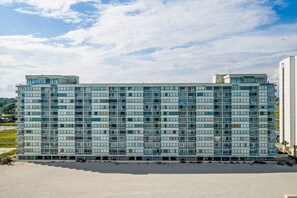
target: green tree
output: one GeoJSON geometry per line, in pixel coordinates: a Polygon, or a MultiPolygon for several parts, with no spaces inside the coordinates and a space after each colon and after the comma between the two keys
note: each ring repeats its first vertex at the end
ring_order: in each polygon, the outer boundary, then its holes
{"type": "Polygon", "coordinates": [[[0,113],[6,114],[15,115],[16,101],[14,98],[0,98],[0,113]]]}

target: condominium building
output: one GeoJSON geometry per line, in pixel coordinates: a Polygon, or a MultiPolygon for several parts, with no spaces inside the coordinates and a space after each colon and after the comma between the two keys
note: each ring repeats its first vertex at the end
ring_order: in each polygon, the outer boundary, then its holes
{"type": "Polygon", "coordinates": [[[266,74],[231,74],[229,75],[215,75],[213,83],[144,83],[122,84],[79,84],[79,79],[75,76],[43,75],[26,75],[27,85],[17,85],[17,114],[18,118],[17,157],[22,160],[73,160],[82,158],[89,160],[187,160],[191,161],[204,160],[250,160],[276,157],[275,140],[275,85],[268,82],[266,74]]]}
{"type": "Polygon", "coordinates": [[[296,65],[297,57],[291,56],[279,62],[279,105],[280,111],[279,109],[280,115],[279,119],[280,121],[280,142],[286,141],[290,144],[288,146],[292,148],[294,144],[297,145],[297,93],[296,95],[297,87],[297,69],[296,65]]]}

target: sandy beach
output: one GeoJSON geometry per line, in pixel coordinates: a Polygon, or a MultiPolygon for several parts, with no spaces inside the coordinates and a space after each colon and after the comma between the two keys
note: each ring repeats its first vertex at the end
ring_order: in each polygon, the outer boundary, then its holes
{"type": "Polygon", "coordinates": [[[0,166],[0,197],[254,197],[262,197],[277,198],[284,197],[284,194],[297,194],[297,166],[290,167],[271,164],[262,165],[262,164],[224,164],[214,163],[210,164],[206,163],[198,164],[123,164],[91,162],[82,163],[66,162],[59,162],[39,164],[24,162],[16,162],[11,166],[0,166]]]}

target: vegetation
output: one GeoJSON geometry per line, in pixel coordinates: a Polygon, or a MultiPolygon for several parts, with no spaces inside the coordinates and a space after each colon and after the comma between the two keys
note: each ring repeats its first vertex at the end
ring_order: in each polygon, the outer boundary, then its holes
{"type": "Polygon", "coordinates": [[[11,103],[15,103],[16,101],[16,99],[12,98],[0,98],[0,107],[2,107],[6,105],[11,103]]]}
{"type": "Polygon", "coordinates": [[[12,158],[10,157],[4,157],[6,158],[1,158],[0,161],[0,165],[10,165],[12,161],[12,158]]]}
{"type": "Polygon", "coordinates": [[[12,98],[0,98],[0,113],[4,114],[15,115],[16,101],[16,99],[12,98]]]}
{"type": "Polygon", "coordinates": [[[5,123],[0,123],[0,126],[16,126],[18,125],[14,122],[3,122],[5,123]]]}
{"type": "Polygon", "coordinates": [[[286,161],[286,165],[290,166],[294,166],[295,164],[295,160],[291,159],[287,159],[286,161]]]}
{"type": "Polygon", "coordinates": [[[5,130],[0,132],[0,148],[12,148],[16,147],[16,130],[5,130]]]}
{"type": "Polygon", "coordinates": [[[0,165],[10,164],[12,161],[13,156],[16,154],[16,150],[14,148],[14,150],[4,153],[0,154],[0,165]]]}
{"type": "Polygon", "coordinates": [[[13,115],[15,114],[16,106],[15,101],[14,103],[10,103],[6,105],[1,108],[1,112],[4,114],[13,115]]]}
{"type": "Polygon", "coordinates": [[[14,149],[14,150],[0,154],[0,158],[10,157],[16,154],[16,149],[14,149]]]}
{"type": "Polygon", "coordinates": [[[284,141],[283,140],[282,145],[287,146],[289,143],[290,142],[284,141]]]}

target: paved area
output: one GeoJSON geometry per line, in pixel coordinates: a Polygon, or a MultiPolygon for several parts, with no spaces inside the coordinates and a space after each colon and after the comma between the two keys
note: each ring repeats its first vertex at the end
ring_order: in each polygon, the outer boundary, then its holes
{"type": "Polygon", "coordinates": [[[0,154],[14,150],[16,148],[0,148],[0,154]]]}
{"type": "Polygon", "coordinates": [[[297,194],[297,166],[292,167],[275,165],[264,165],[256,164],[252,165],[238,164],[147,164],[132,164],[92,163],[75,163],[73,162],[38,164],[23,162],[17,162],[10,166],[0,166],[0,197],[250,197],[255,198],[260,197],[279,198],[283,198],[285,194],[297,194]]]}
{"type": "Polygon", "coordinates": [[[17,126],[0,126],[0,132],[6,130],[17,129],[17,126]]]}

